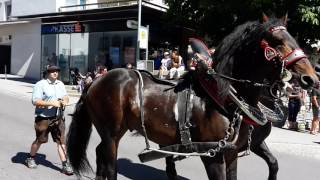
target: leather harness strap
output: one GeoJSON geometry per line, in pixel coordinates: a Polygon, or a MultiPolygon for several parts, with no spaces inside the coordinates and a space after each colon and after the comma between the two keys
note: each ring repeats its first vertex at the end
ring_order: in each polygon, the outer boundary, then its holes
{"type": "Polygon", "coordinates": [[[178,98],[177,102],[178,110],[178,119],[180,135],[181,144],[188,144],[192,143],[191,139],[190,128],[192,126],[190,122],[192,107],[192,103],[190,103],[192,100],[191,95],[192,97],[191,93],[192,89],[188,88],[182,91],[178,92],[178,98]]]}

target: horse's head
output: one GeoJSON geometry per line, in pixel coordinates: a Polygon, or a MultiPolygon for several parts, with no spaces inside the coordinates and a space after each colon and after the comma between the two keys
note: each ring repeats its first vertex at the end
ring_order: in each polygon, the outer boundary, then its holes
{"type": "Polygon", "coordinates": [[[239,80],[247,80],[245,81],[222,81],[219,85],[221,90],[227,92],[230,83],[234,86],[240,96],[241,96],[251,105],[256,105],[261,94],[261,86],[247,85],[249,84],[241,82],[254,82],[251,84],[274,84],[281,81],[283,75],[286,69],[288,69],[295,73],[295,78],[298,78],[301,85],[305,89],[313,86],[318,79],[315,71],[304,52],[300,48],[295,40],[289,33],[286,28],[287,16],[280,18],[270,18],[263,14],[263,20],[261,21],[248,22],[237,27],[234,32],[224,38],[222,42],[217,47],[214,55],[215,69],[217,73],[239,80]]]}
{"type": "Polygon", "coordinates": [[[316,73],[314,69],[306,56],[293,37],[289,33],[286,28],[287,20],[287,15],[280,19],[271,19],[264,14],[263,15],[263,20],[262,26],[265,32],[262,37],[260,44],[262,49],[265,60],[274,63],[283,64],[281,71],[282,73],[284,69],[289,69],[295,74],[294,78],[298,78],[301,86],[306,89],[312,87],[318,80],[316,73]]]}

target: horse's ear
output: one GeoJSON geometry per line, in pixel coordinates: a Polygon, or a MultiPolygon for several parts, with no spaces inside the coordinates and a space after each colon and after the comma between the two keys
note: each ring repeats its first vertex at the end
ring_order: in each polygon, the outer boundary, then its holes
{"type": "Polygon", "coordinates": [[[264,23],[269,21],[269,17],[264,13],[262,13],[262,22],[264,23]]]}
{"type": "Polygon", "coordinates": [[[284,25],[287,26],[288,16],[288,12],[286,12],[286,14],[280,19],[282,20],[284,25]]]}

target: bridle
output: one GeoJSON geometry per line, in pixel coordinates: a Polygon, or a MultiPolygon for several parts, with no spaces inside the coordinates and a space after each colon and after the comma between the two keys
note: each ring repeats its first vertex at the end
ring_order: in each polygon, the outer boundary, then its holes
{"type": "MultiPolygon", "coordinates": [[[[298,48],[294,49],[290,52],[284,56],[281,56],[281,55],[277,50],[270,46],[266,39],[262,39],[260,45],[261,43],[261,47],[264,51],[264,55],[267,61],[274,61],[277,59],[278,59],[282,62],[284,62],[284,67],[290,66],[292,64],[302,59],[307,57],[303,51],[302,49],[298,48]]],[[[279,31],[286,31],[286,28],[283,26],[278,26],[270,28],[269,32],[273,34],[279,31]]]]}
{"type": "MultiPolygon", "coordinates": [[[[281,67],[280,78],[281,79],[286,76],[284,75],[290,71],[286,69],[288,68],[287,67],[302,59],[307,57],[302,49],[300,48],[293,49],[292,51],[283,56],[275,48],[271,47],[267,41],[268,40],[262,39],[260,44],[262,49],[263,49],[265,58],[267,61],[271,61],[275,62],[277,61],[281,63],[281,67]]],[[[277,90],[281,92],[282,90],[280,83],[283,83],[282,80],[278,81],[275,81],[270,87],[270,93],[273,97],[278,98],[278,96],[274,94],[272,89],[277,88],[277,90]]],[[[274,33],[281,31],[287,31],[286,27],[282,26],[276,26],[269,29],[269,33],[273,34],[274,33]]]]}

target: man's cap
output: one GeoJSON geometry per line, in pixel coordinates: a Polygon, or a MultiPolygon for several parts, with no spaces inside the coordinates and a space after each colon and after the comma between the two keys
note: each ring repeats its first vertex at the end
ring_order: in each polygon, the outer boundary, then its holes
{"type": "Polygon", "coordinates": [[[52,65],[47,67],[47,72],[60,71],[60,68],[58,66],[52,65]]]}
{"type": "Polygon", "coordinates": [[[166,56],[170,55],[169,52],[164,52],[164,56],[166,56]]]}

